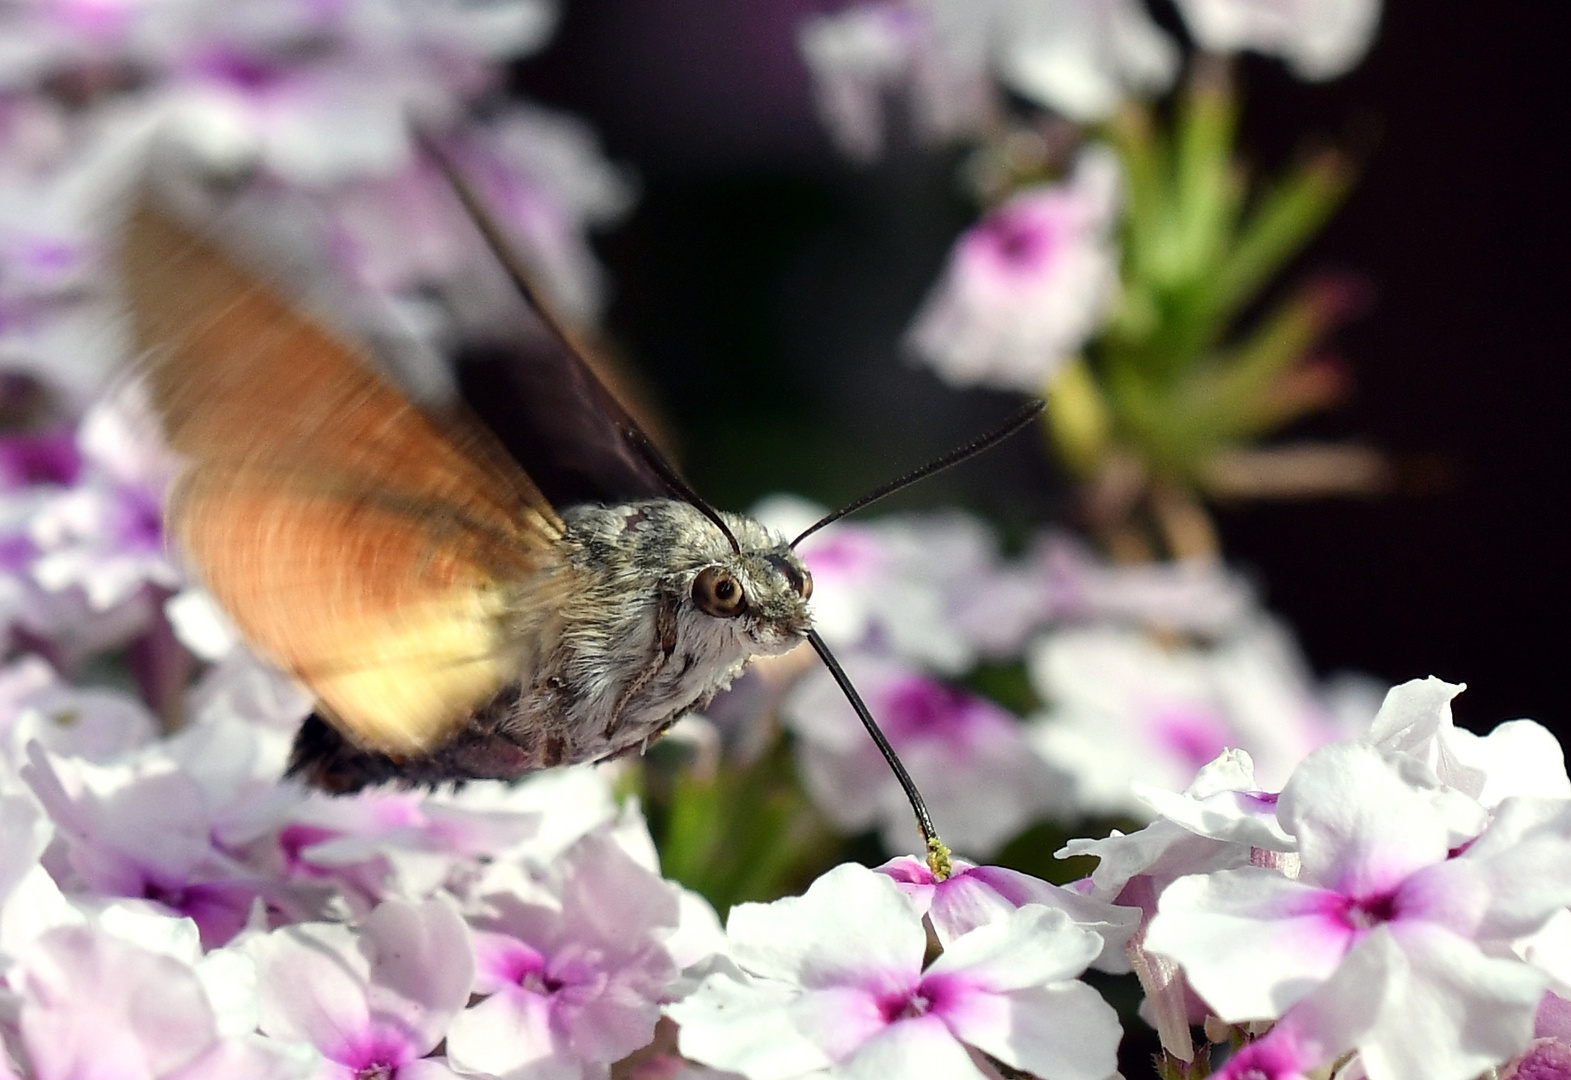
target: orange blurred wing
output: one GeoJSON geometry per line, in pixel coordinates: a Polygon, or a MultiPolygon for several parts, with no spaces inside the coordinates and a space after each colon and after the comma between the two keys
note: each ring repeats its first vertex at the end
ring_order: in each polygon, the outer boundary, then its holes
{"type": "Polygon", "coordinates": [[[215,595],[253,645],[309,686],[335,722],[361,745],[391,753],[419,752],[438,742],[519,671],[536,643],[525,612],[553,606],[552,591],[567,588],[560,550],[562,523],[525,474],[479,432],[447,432],[369,368],[363,356],[294,308],[274,289],[144,199],[133,213],[125,235],[123,266],[132,319],[154,405],[171,446],[190,463],[169,505],[167,525],[215,595]]]}

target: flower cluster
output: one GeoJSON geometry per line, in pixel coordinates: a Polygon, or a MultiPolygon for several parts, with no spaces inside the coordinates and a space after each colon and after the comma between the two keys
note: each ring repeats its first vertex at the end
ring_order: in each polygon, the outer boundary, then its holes
{"type": "Polygon", "coordinates": [[[1364,735],[1323,747],[1306,757],[1279,792],[1259,785],[1247,755],[1231,750],[1207,767],[1183,795],[1140,789],[1158,819],[1140,833],[1072,843],[1063,853],[1099,856],[1091,894],[1145,911],[1131,952],[1168,1052],[1190,1060],[1189,1024],[1203,1019],[1251,1032],[1274,1020],[1267,1035],[1245,1043],[1220,1069],[1223,1077],[1298,1077],[1345,1059],[1371,1080],[1471,1077],[1523,1054],[1553,1055],[1557,992],[1566,992],[1564,928],[1571,892],[1571,783],[1554,736],[1530,721],[1508,722],[1483,738],[1453,726],[1449,701],[1462,689],[1430,678],[1394,687],[1364,735]]]}
{"type": "Polygon", "coordinates": [[[992,1063],[1058,1080],[1100,1080],[1114,1073],[1120,1030],[1116,1014],[1091,988],[1073,980],[1104,950],[1104,937],[1064,909],[1031,899],[1010,901],[985,886],[957,878],[935,885],[930,880],[909,896],[891,876],[846,863],[820,878],[799,898],[735,907],[727,922],[731,962],[666,1012],[681,1025],[679,1047],[687,1057],[758,1080],[814,1076],[944,1076],[978,1080],[999,1076],[992,1063]],[[950,923],[940,956],[929,958],[922,911],[938,909],[947,887],[985,893],[996,902],[970,925],[950,923]]]}
{"type": "MultiPolygon", "coordinates": [[[[1306,79],[1329,79],[1350,70],[1372,45],[1380,0],[1177,0],[1191,48],[1187,53],[1151,19],[1145,0],[875,0],[804,21],[798,41],[829,134],[852,158],[876,158],[886,138],[888,100],[904,99],[918,141],[962,143],[970,148],[961,172],[982,213],[958,238],[903,340],[906,353],[952,386],[984,386],[1049,396],[1048,426],[1063,464],[1095,484],[1086,516],[1105,530],[1137,521],[1146,506],[1164,529],[1175,522],[1160,506],[1200,494],[1256,497],[1375,490],[1387,481],[1384,463],[1366,447],[1308,444],[1251,453],[1248,444],[1342,398],[1347,382],[1323,341],[1345,312],[1346,285],[1314,281],[1243,328],[1268,282],[1316,232],[1347,190],[1352,163],[1333,151],[1307,158],[1270,184],[1250,184],[1248,156],[1237,151],[1239,99],[1229,57],[1244,50],[1275,56],[1306,79]],[[1170,105],[1159,104],[1187,65],[1187,80],[1170,105]]],[[[1189,528],[1156,545],[1175,555],[1194,554],[1215,542],[1189,528]]]]}
{"type": "MultiPolygon", "coordinates": [[[[1260,610],[1250,586],[1213,561],[1119,567],[1102,561],[1065,533],[1045,532],[1019,558],[1004,557],[992,529],[968,515],[948,513],[833,525],[801,545],[816,580],[815,619],[927,799],[947,840],[959,850],[986,858],[1037,820],[1145,816],[1150,810],[1133,794],[1132,783],[1179,787],[1226,747],[1243,747],[1254,755],[1267,782],[1282,782],[1305,753],[1364,727],[1379,703],[1379,690],[1352,676],[1317,685],[1284,628],[1260,610]],[[1027,699],[1011,702],[1018,714],[965,684],[988,668],[1015,672],[1027,699]]],[[[828,674],[790,659],[791,672],[768,668],[750,681],[777,680],[780,718],[795,737],[799,770],[806,788],[830,823],[850,834],[876,827],[890,851],[908,851],[916,839],[903,793],[828,674]]],[[[791,534],[818,517],[818,509],[781,496],[758,507],[760,518],[791,534]]],[[[732,706],[722,698],[712,715],[728,720],[732,706]]],[[[741,699],[759,705],[744,679],[741,699]]]]}
{"type": "MultiPolygon", "coordinates": [[[[886,123],[882,101],[893,88],[907,96],[915,132],[929,139],[976,137],[1000,125],[1006,107],[1001,88],[1076,122],[1105,120],[1127,97],[1159,93],[1171,85],[1180,65],[1177,45],[1151,20],[1140,0],[878,0],[807,20],[800,30],[800,50],[814,80],[821,115],[842,149],[853,157],[869,158],[881,151],[886,123]]],[[[1370,47],[1379,14],[1379,0],[1179,0],[1186,27],[1200,48],[1222,54],[1251,51],[1282,58],[1304,79],[1329,79],[1352,69],[1370,47]]]]}
{"type": "Polygon", "coordinates": [[[423,0],[395,6],[367,0],[325,5],[266,0],[237,9],[221,0],[106,5],[46,0],[0,11],[0,53],[6,57],[0,115],[0,370],[28,373],[79,408],[126,357],[109,262],[112,231],[152,151],[185,159],[211,174],[252,177],[250,200],[266,211],[275,236],[295,235],[302,258],[332,270],[359,291],[344,307],[353,328],[380,340],[416,383],[436,381],[431,346],[499,317],[472,280],[481,250],[439,177],[416,149],[414,129],[441,135],[539,268],[564,316],[579,319],[595,314],[603,288],[583,230],[620,215],[631,199],[629,180],[602,159],[591,134],[574,119],[501,98],[503,62],[541,47],[557,17],[552,0],[494,0],[457,6],[423,0]],[[467,120],[477,104],[489,101],[484,122],[467,120]]]}
{"type": "Polygon", "coordinates": [[[192,715],[177,736],[158,738],[158,723],[131,697],[64,687],[36,660],[22,660],[3,673],[9,696],[0,746],[0,810],[7,844],[0,854],[0,977],[13,1004],[0,1034],[23,1076],[95,1075],[136,1060],[150,1077],[358,1075],[594,1076],[652,1039],[661,1006],[680,995],[680,972],[724,948],[712,908],[659,876],[654,848],[635,803],[617,807],[606,776],[589,768],[555,771],[515,787],[479,782],[453,794],[382,792],[335,800],[279,781],[290,735],[308,704],[268,716],[258,703],[291,699],[265,684],[280,677],[238,657],[213,669],[188,700],[192,715]]]}

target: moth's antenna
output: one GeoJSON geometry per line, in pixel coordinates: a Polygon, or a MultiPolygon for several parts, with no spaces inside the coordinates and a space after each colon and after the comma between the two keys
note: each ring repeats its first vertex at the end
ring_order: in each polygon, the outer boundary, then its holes
{"type": "Polygon", "coordinates": [[[926,847],[928,865],[939,880],[947,880],[952,871],[949,850],[937,833],[922,795],[851,681],[816,630],[809,629],[807,638],[841,689],[898,780],[913,810],[926,847]]]}
{"type": "Polygon", "coordinates": [[[806,538],[822,528],[883,498],[932,475],[962,462],[1003,441],[1033,421],[1046,406],[1042,399],[1033,399],[997,427],[954,450],[873,490],[825,516],[798,535],[790,544],[793,549],[806,538]]]}
{"type": "Polygon", "coordinates": [[[693,490],[671,467],[657,448],[641,430],[630,428],[623,431],[624,436],[644,458],[651,468],[655,470],[670,489],[672,493],[698,510],[714,524],[725,537],[738,556],[742,555],[739,543],[716,509],[693,490]]]}
{"type": "MultiPolygon", "coordinates": [[[[553,315],[549,306],[541,301],[532,283],[530,275],[478,193],[454,163],[435,137],[415,124],[410,124],[416,139],[442,172],[489,248],[515,287],[548,329],[573,356],[582,358],[578,346],[566,329],[553,315]]],[[[742,554],[739,543],[716,509],[700,496],[682,479],[660,451],[634,423],[618,424],[624,438],[659,476],[673,495],[697,509],[717,527],[737,555],[742,554]]]]}
{"type": "Polygon", "coordinates": [[[563,325],[552,313],[550,307],[541,301],[528,272],[478,193],[458,168],[435,136],[417,124],[411,122],[410,127],[417,142],[436,164],[459,199],[471,220],[515,287],[552,334],[575,355],[579,354],[578,346],[563,325]]]}

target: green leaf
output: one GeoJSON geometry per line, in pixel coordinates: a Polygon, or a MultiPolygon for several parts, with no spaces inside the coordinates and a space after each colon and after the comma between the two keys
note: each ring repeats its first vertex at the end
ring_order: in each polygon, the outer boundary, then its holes
{"type": "Polygon", "coordinates": [[[1217,316],[1227,318],[1251,301],[1269,279],[1313,237],[1350,191],[1353,175],[1346,157],[1331,150],[1308,159],[1260,197],[1226,258],[1220,263],[1212,288],[1217,316]]]}

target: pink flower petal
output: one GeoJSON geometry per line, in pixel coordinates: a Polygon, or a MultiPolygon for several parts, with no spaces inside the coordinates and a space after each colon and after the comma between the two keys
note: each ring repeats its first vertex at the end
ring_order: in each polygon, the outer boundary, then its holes
{"type": "Polygon", "coordinates": [[[1251,867],[1178,879],[1162,893],[1158,912],[1149,925],[1145,948],[1182,964],[1192,986],[1223,1020],[1231,1022],[1278,1017],[1335,970],[1356,938],[1355,929],[1342,917],[1343,901],[1337,895],[1286,879],[1274,871],[1251,867]]]}

